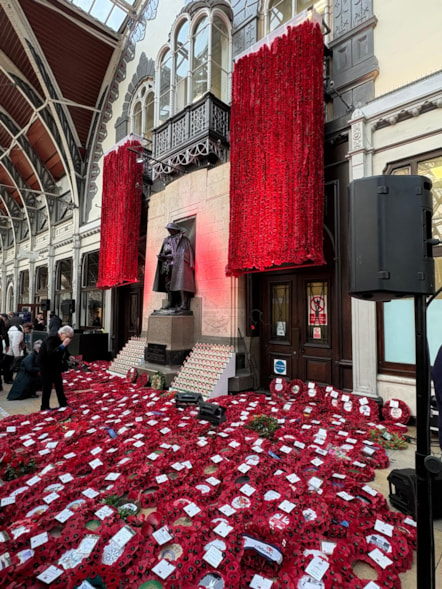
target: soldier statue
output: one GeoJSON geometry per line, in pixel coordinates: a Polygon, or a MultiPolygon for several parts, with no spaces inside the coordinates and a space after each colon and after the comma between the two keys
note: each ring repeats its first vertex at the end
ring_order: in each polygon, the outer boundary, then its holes
{"type": "Polygon", "coordinates": [[[158,258],[156,273],[153,288],[157,292],[166,292],[168,296],[168,302],[156,312],[167,314],[178,313],[189,313],[190,305],[190,298],[195,292],[194,261],[194,252],[190,241],[184,234],[184,229],[176,223],[167,223],[166,228],[170,234],[164,238],[158,258]]]}

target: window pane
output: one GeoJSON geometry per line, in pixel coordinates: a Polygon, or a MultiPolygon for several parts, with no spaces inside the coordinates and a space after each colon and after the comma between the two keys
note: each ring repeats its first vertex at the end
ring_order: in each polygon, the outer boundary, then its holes
{"type": "Polygon", "coordinates": [[[63,290],[71,290],[72,286],[72,261],[70,260],[59,261],[59,275],[58,273],[59,281],[56,289],[63,290]]]}
{"type": "Polygon", "coordinates": [[[410,175],[411,173],[411,167],[409,166],[405,166],[398,168],[394,169],[391,173],[393,175],[410,175]]]}
{"type": "Polygon", "coordinates": [[[269,30],[272,31],[292,17],[292,0],[273,0],[269,5],[269,30]]]}
{"type": "Polygon", "coordinates": [[[271,338],[276,339],[287,340],[289,336],[289,296],[290,290],[288,284],[284,283],[272,285],[271,300],[271,338]]]}
{"type": "Polygon", "coordinates": [[[86,280],[85,285],[91,287],[96,285],[98,278],[99,254],[98,252],[94,252],[87,254],[87,263],[86,280]]]}
{"type": "Polygon", "coordinates": [[[146,120],[145,125],[144,134],[143,134],[146,139],[152,139],[152,132],[154,125],[154,95],[151,91],[148,95],[146,103],[146,120]]]}
{"type": "Polygon", "coordinates": [[[171,76],[171,56],[169,51],[167,51],[164,56],[160,68],[160,84],[159,113],[159,122],[161,123],[167,120],[170,116],[170,98],[171,76]]]}
{"type": "Polygon", "coordinates": [[[175,69],[175,90],[176,94],[175,99],[175,112],[178,112],[186,106],[187,102],[187,83],[189,68],[189,49],[188,36],[189,26],[187,20],[179,29],[176,38],[175,69]]]}
{"type": "Polygon", "coordinates": [[[208,68],[207,63],[198,69],[193,72],[192,77],[192,100],[196,100],[204,95],[208,90],[208,68]]]}
{"type": "MultiPolygon", "coordinates": [[[[417,170],[417,174],[428,177],[432,181],[433,209],[433,217],[432,221],[433,237],[442,240],[442,155],[422,162],[418,162],[417,170]]],[[[441,282],[436,283],[436,288],[442,286],[441,282]]]]}
{"type": "Polygon", "coordinates": [[[383,304],[384,314],[384,333],[385,361],[387,362],[415,364],[415,338],[414,315],[414,299],[402,299],[388,302],[383,304]]]}
{"type": "Polygon", "coordinates": [[[211,92],[220,99],[224,101],[224,102],[228,102],[229,98],[228,91],[228,83],[229,77],[227,71],[222,70],[218,65],[212,64],[211,92]]]}
{"type": "Polygon", "coordinates": [[[208,23],[207,18],[203,18],[200,22],[196,28],[193,38],[193,57],[192,70],[196,69],[208,61],[208,23]]]}
{"type": "Polygon", "coordinates": [[[140,135],[142,134],[142,107],[140,102],[139,102],[135,105],[134,109],[133,118],[133,130],[135,134],[140,135]]]}
{"type": "Polygon", "coordinates": [[[319,281],[317,282],[311,282],[307,283],[307,311],[308,315],[307,320],[307,337],[308,341],[318,343],[327,343],[328,339],[328,328],[329,324],[328,309],[328,282],[319,281]]]}
{"type": "Polygon", "coordinates": [[[37,277],[36,288],[38,292],[41,291],[47,291],[48,287],[48,269],[46,266],[42,266],[37,269],[37,277]]]}
{"type": "Polygon", "coordinates": [[[81,292],[81,323],[82,327],[90,327],[96,329],[101,329],[103,325],[103,292],[98,289],[94,289],[81,292]]]}
{"type": "Polygon", "coordinates": [[[298,13],[308,8],[314,4],[314,1],[312,0],[297,0],[297,11],[298,13]]]}
{"type": "Polygon", "coordinates": [[[215,17],[212,32],[212,62],[211,85],[210,89],[213,94],[225,102],[229,102],[229,91],[228,84],[229,78],[228,74],[229,68],[229,40],[227,28],[222,20],[215,17]]]}
{"type": "Polygon", "coordinates": [[[208,89],[208,25],[207,18],[203,18],[197,26],[193,39],[193,50],[192,73],[192,100],[195,100],[201,97],[208,89]]]}
{"type": "Polygon", "coordinates": [[[19,282],[20,282],[19,302],[21,304],[30,302],[29,299],[29,270],[25,270],[20,272],[19,282]]]}

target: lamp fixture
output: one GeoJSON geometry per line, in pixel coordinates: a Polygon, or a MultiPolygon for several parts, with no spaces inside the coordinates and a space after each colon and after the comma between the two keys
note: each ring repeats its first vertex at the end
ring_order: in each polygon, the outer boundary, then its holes
{"type": "Polygon", "coordinates": [[[129,147],[126,148],[132,152],[137,154],[137,163],[147,163],[150,161],[163,165],[163,166],[172,168],[180,172],[183,170],[179,167],[167,162],[159,160],[150,155],[146,149],[142,147],[142,151],[129,147]]]}

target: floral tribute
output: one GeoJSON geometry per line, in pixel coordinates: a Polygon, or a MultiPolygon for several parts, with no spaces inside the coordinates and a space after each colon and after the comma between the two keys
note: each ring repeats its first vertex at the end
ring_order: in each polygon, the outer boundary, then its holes
{"type": "Polygon", "coordinates": [[[137,154],[133,151],[140,147],[139,141],[129,140],[105,156],[103,167],[103,187],[101,221],[101,240],[97,288],[107,289],[138,281],[138,248],[142,198],[142,164],[137,163],[137,154]]]}
{"type": "Polygon", "coordinates": [[[239,59],[235,65],[232,80],[230,179],[230,230],[227,275],[238,275],[251,270],[262,270],[281,265],[323,264],[322,225],[324,202],[323,163],[323,38],[319,24],[306,21],[298,26],[288,28],[286,33],[258,50],[239,59]]]}
{"type": "Polygon", "coordinates": [[[393,399],[386,401],[382,409],[383,416],[387,420],[393,421],[404,425],[408,423],[410,419],[411,415],[410,409],[406,403],[400,399],[393,399]]]}
{"type": "Polygon", "coordinates": [[[397,424],[382,421],[369,411],[360,411],[361,397],[311,383],[288,386],[284,396],[247,393],[216,398],[216,402],[226,409],[227,421],[216,428],[198,418],[198,407],[177,407],[172,395],[106,372],[107,363],[90,363],[90,372],[68,371],[64,376],[70,407],[0,420],[0,587],[8,589],[54,587],[65,589],[167,588],[172,589],[218,588],[325,589],[400,589],[400,574],[411,567],[416,540],[416,523],[409,517],[390,510],[383,495],[370,485],[376,469],[388,466],[387,450],[369,438],[372,431],[387,431],[397,424]],[[358,577],[354,564],[360,561],[372,567],[371,580],[358,577]],[[12,463],[19,476],[5,476],[12,463]],[[17,471],[18,466],[32,464],[32,470],[17,471]]]}

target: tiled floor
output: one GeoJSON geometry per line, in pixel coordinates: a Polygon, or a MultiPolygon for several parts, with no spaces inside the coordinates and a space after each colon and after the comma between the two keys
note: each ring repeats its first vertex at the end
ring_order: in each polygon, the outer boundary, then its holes
{"type": "MultiPolygon", "coordinates": [[[[412,441],[405,450],[389,451],[390,464],[388,468],[376,471],[376,479],[369,484],[380,491],[387,497],[389,493],[389,485],[387,477],[393,469],[414,468],[416,446],[414,442],[415,428],[409,427],[409,435],[412,441]]],[[[7,415],[26,414],[32,413],[39,410],[40,406],[40,398],[20,401],[8,401],[6,398],[11,385],[3,385],[4,389],[0,394],[0,418],[7,415]]],[[[435,583],[435,589],[442,589],[442,519],[434,520],[434,526],[435,562],[436,566],[435,583]]],[[[402,589],[428,589],[418,584],[416,565],[416,555],[415,555],[412,569],[409,571],[400,575],[402,584],[402,589]]],[[[432,449],[434,454],[438,454],[438,448],[437,437],[432,433],[432,449]]],[[[56,406],[56,397],[54,391],[51,398],[52,406],[56,406]]],[[[370,571],[364,568],[362,577],[368,578],[370,571]]],[[[442,497],[436,499],[442,501],[442,497]]]]}

